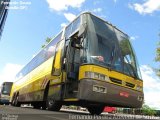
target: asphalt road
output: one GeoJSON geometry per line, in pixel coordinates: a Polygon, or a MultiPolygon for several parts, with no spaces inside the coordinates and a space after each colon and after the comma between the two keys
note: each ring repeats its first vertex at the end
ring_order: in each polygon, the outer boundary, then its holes
{"type": "Polygon", "coordinates": [[[56,112],[45,110],[34,109],[30,107],[18,107],[8,106],[0,105],[0,120],[109,120],[113,119],[117,120],[124,119],[128,120],[131,119],[155,119],[160,120],[160,118],[156,117],[151,117],[135,115],[131,115],[117,114],[109,114],[103,113],[102,115],[98,116],[93,116],[91,115],[87,112],[80,111],[68,110],[61,109],[61,111],[57,112],[56,112]]]}
{"type": "MultiPolygon", "coordinates": [[[[0,120],[2,119],[3,120],[65,120],[70,119],[69,116],[72,115],[68,112],[66,112],[62,110],[59,112],[55,112],[46,110],[34,109],[30,107],[21,107],[5,106],[1,105],[0,108],[0,120]]],[[[74,114],[73,112],[72,114],[74,114]]]]}

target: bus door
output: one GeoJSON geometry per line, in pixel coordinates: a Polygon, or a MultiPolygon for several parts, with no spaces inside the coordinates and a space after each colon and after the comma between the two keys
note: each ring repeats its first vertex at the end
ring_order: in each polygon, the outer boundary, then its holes
{"type": "Polygon", "coordinates": [[[73,36],[69,41],[67,46],[66,47],[66,52],[65,50],[66,58],[65,62],[66,75],[65,90],[64,98],[75,98],[77,97],[78,89],[78,78],[79,72],[80,56],[80,49],[77,47],[75,47],[76,43],[80,41],[76,36],[73,36]]]}
{"type": "Polygon", "coordinates": [[[53,88],[51,89],[49,89],[49,96],[51,92],[53,94],[55,99],[61,99],[62,85],[63,80],[62,67],[62,60],[63,62],[62,57],[63,59],[64,46],[65,40],[63,40],[59,42],[56,46],[55,57],[54,56],[53,67],[52,74],[54,77],[54,78],[53,82],[55,83],[53,88]]]}

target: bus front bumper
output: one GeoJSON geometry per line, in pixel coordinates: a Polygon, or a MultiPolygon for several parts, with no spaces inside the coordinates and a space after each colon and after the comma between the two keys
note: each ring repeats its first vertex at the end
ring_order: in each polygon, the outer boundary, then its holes
{"type": "Polygon", "coordinates": [[[143,92],[141,92],[124,87],[117,85],[109,83],[102,81],[95,80],[89,79],[83,79],[81,80],[80,81],[79,88],[79,92],[78,96],[79,100],[82,100],[90,102],[94,102],[100,104],[108,105],[109,106],[122,107],[126,107],[139,108],[142,106],[143,100],[143,92]]]}

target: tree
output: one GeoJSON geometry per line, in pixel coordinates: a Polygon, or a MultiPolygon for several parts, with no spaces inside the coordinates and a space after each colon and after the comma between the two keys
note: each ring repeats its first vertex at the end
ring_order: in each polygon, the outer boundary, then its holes
{"type": "Polygon", "coordinates": [[[142,107],[142,113],[145,115],[155,115],[156,113],[155,109],[151,108],[147,105],[144,104],[142,107]]]}
{"type": "Polygon", "coordinates": [[[52,39],[49,37],[47,37],[45,42],[46,43],[42,45],[41,48],[44,48],[52,39]]]}
{"type": "MultiPolygon", "coordinates": [[[[160,42],[159,42],[156,49],[156,54],[155,61],[159,63],[160,63],[160,42]]],[[[156,72],[159,77],[160,77],[160,66],[157,70],[156,68],[156,72]]],[[[159,36],[160,38],[160,33],[159,36]]]]}

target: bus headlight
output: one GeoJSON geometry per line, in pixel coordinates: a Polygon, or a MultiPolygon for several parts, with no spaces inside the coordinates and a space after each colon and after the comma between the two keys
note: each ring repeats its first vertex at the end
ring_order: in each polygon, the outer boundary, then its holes
{"type": "Polygon", "coordinates": [[[94,73],[92,72],[87,72],[89,71],[85,72],[85,77],[90,78],[94,78],[94,73]]]}
{"type": "Polygon", "coordinates": [[[98,73],[94,73],[94,78],[99,79],[100,79],[99,76],[100,78],[100,74],[98,73]]]}
{"type": "Polygon", "coordinates": [[[95,72],[86,71],[85,73],[85,77],[87,78],[100,79],[98,80],[108,81],[109,83],[109,77],[103,74],[95,72]]]}
{"type": "Polygon", "coordinates": [[[137,89],[135,90],[142,91],[143,88],[141,86],[137,85],[136,88],[137,89]]]}
{"type": "Polygon", "coordinates": [[[105,75],[101,74],[99,75],[99,79],[104,80],[105,80],[105,75]]]}

